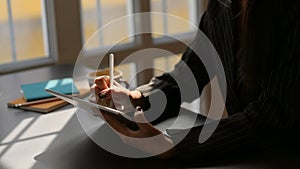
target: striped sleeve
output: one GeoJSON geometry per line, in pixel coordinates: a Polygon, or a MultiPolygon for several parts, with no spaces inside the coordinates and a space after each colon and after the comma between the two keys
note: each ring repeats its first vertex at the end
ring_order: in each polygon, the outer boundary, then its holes
{"type": "MultiPolygon", "coordinates": [[[[263,117],[260,113],[265,112],[272,114],[281,112],[281,108],[277,102],[274,98],[266,98],[262,96],[260,99],[248,105],[244,112],[237,113],[229,118],[218,121],[213,122],[207,125],[214,125],[213,123],[219,123],[215,131],[205,131],[203,132],[213,133],[211,137],[205,142],[200,144],[198,141],[200,134],[202,130],[203,126],[199,126],[192,129],[184,139],[177,144],[175,148],[177,152],[176,158],[183,160],[193,160],[197,159],[199,160],[228,154],[241,152],[250,149],[254,147],[262,146],[263,144],[268,142],[267,139],[272,138],[273,134],[276,130],[270,131],[272,130],[265,130],[271,128],[262,122],[272,120],[272,115],[268,118],[263,117]]],[[[170,135],[174,142],[179,142],[173,139],[178,136],[174,135],[170,135]]]]}
{"type": "MultiPolygon", "coordinates": [[[[191,160],[202,160],[212,156],[230,154],[234,152],[248,151],[254,147],[258,148],[260,146],[271,146],[273,142],[274,144],[283,142],[289,145],[297,146],[299,141],[299,136],[300,125],[299,121],[300,117],[300,59],[300,21],[297,17],[297,21],[288,33],[287,43],[283,43],[286,53],[283,54],[286,61],[281,65],[279,69],[273,71],[263,84],[263,90],[258,99],[248,104],[243,111],[221,121],[215,131],[205,131],[208,132],[213,132],[212,136],[205,142],[201,144],[198,141],[199,136],[203,126],[193,128],[185,138],[177,144],[176,148],[178,156],[176,158],[191,160]]],[[[176,142],[176,135],[172,135],[172,139],[176,142]]]]}

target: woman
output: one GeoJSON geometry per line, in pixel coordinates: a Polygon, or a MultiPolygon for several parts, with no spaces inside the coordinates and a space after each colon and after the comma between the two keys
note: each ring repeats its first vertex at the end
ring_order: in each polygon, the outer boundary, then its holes
{"type": "MultiPolygon", "coordinates": [[[[197,158],[203,155],[207,156],[212,155],[228,153],[238,150],[246,150],[253,146],[266,145],[273,143],[295,143],[299,127],[300,73],[300,12],[300,2],[296,0],[292,1],[274,0],[210,0],[207,11],[202,18],[199,28],[205,33],[217,50],[225,70],[227,89],[226,109],[229,117],[221,120],[217,128],[210,139],[201,144],[196,141],[203,126],[194,127],[189,134],[189,139],[185,139],[169,151],[159,156],[163,158],[175,157],[192,159],[193,157],[197,158]]],[[[167,103],[165,111],[160,120],[177,115],[181,101],[187,98],[180,98],[180,90],[169,72],[153,79],[150,83],[140,87],[134,91],[130,91],[118,86],[112,89],[108,88],[109,78],[99,78],[95,80],[95,84],[92,88],[96,95],[102,92],[111,92],[115,99],[113,99],[115,105],[128,105],[139,106],[146,109],[153,105],[148,103],[148,98],[156,88],[163,91],[167,97],[167,103]],[[125,102],[129,95],[130,101],[125,102]]],[[[124,135],[137,138],[154,136],[160,134],[151,124],[147,123],[142,110],[138,108],[135,119],[146,123],[138,123],[140,130],[136,131],[127,128],[107,114],[103,114],[113,128],[124,135]]],[[[194,52],[189,47],[183,55],[181,60],[189,66],[197,80],[197,84],[200,92],[210,82],[205,67],[194,52]]],[[[121,135],[124,142],[151,154],[155,154],[159,149],[167,147],[166,150],[174,145],[172,135],[170,138],[162,136],[158,142],[139,142],[131,140],[121,135]]],[[[171,74],[180,74],[178,64],[171,74]]],[[[107,98],[98,98],[98,102],[112,98],[108,95],[107,98]]],[[[129,110],[133,109],[129,106],[125,106],[129,110]]],[[[195,99],[192,95],[189,99],[195,99]]],[[[196,38],[194,43],[198,43],[196,38]]]]}

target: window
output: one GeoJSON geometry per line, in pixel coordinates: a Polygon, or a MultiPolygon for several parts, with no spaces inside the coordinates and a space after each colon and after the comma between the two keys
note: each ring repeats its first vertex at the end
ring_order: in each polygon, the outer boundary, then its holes
{"type": "MultiPolygon", "coordinates": [[[[91,38],[90,40],[93,42],[89,42],[86,47],[87,49],[96,48],[102,46],[108,46],[118,42],[119,39],[125,36],[128,36],[132,30],[130,21],[121,25],[122,29],[119,27],[112,27],[114,28],[109,30],[105,29],[100,29],[98,32],[98,29],[115,20],[119,18],[127,15],[132,13],[131,8],[131,1],[125,0],[117,0],[113,1],[109,0],[81,0],[82,12],[82,18],[83,38],[83,42],[88,41],[90,37],[96,32],[97,32],[97,38],[91,38]]],[[[131,41],[131,39],[127,39],[122,43],[126,43],[131,41]]]]}
{"type": "MultiPolygon", "coordinates": [[[[186,20],[192,23],[193,24],[197,24],[197,22],[198,18],[196,14],[197,5],[196,1],[192,0],[183,1],[181,0],[154,0],[152,1],[151,2],[151,11],[156,12],[167,13],[186,20]]],[[[154,37],[159,37],[163,34],[178,34],[193,31],[193,27],[190,27],[189,24],[185,23],[179,25],[174,19],[170,19],[167,15],[160,15],[162,16],[152,17],[152,31],[155,32],[159,33],[159,35],[155,34],[154,33],[154,37]]]]}
{"type": "Polygon", "coordinates": [[[156,69],[154,71],[154,75],[157,76],[165,72],[167,72],[172,70],[174,65],[179,62],[180,58],[180,56],[183,54],[181,53],[177,55],[162,56],[154,59],[154,66],[156,69]]]}
{"type": "Polygon", "coordinates": [[[0,0],[0,68],[0,72],[4,72],[20,68],[44,64],[50,61],[50,56],[49,33],[47,25],[47,17],[46,15],[48,11],[46,7],[50,3],[46,4],[44,0],[31,0],[30,3],[26,1],[12,0],[0,0]]]}
{"type": "MultiPolygon", "coordinates": [[[[105,55],[103,48],[115,45],[113,51],[116,55],[117,62],[123,62],[127,55],[144,48],[160,48],[171,52],[176,55],[182,53],[185,48],[179,41],[169,37],[170,36],[175,36],[181,40],[186,41],[191,41],[194,37],[196,30],[191,24],[198,25],[201,15],[204,11],[206,1],[188,0],[185,1],[181,0],[120,0],[113,1],[107,0],[81,0],[81,10],[83,41],[86,45],[83,49],[83,53],[91,62],[96,63],[99,59],[99,55],[105,55]],[[132,14],[142,13],[153,12],[148,18],[146,17],[136,23],[134,18],[128,17],[127,22],[124,22],[123,25],[112,27],[114,29],[98,29],[121,17],[132,14]],[[150,37],[146,35],[134,36],[122,41],[122,43],[116,43],[121,38],[127,35],[135,34],[138,29],[150,30],[152,33],[150,37]],[[180,22],[177,20],[183,20],[180,22]]],[[[134,63],[129,63],[133,68],[129,69],[139,72],[141,67],[152,67],[163,66],[169,70],[179,58],[178,56],[154,56],[150,59],[146,59],[142,57],[134,59],[134,63]],[[146,64],[143,66],[137,64],[139,64],[146,64]]],[[[147,78],[140,80],[138,78],[138,83],[144,83],[153,75],[158,73],[154,72],[151,74],[147,73],[147,78]]],[[[96,69],[96,66],[90,66],[96,69]]]]}
{"type": "MultiPolygon", "coordinates": [[[[106,49],[114,45],[113,51],[116,55],[116,65],[123,60],[130,54],[142,49],[153,48],[157,48],[169,51],[175,55],[178,55],[184,51],[185,47],[177,40],[167,36],[175,36],[184,41],[192,41],[195,30],[187,24],[178,24],[170,17],[156,14],[165,13],[183,20],[186,20],[197,25],[205,6],[207,0],[200,1],[196,0],[127,0],[66,0],[62,1],[32,0],[30,2],[15,0],[0,0],[0,74],[2,73],[54,63],[75,63],[76,60],[84,44],[89,41],[85,47],[83,53],[96,61],[101,54],[105,53],[106,49]],[[97,30],[115,20],[131,14],[143,13],[146,12],[156,12],[148,17],[144,18],[138,22],[132,17],[127,17],[126,21],[108,30],[103,29],[96,34],[96,38],[91,38],[97,30]],[[135,34],[139,30],[149,30],[154,33],[150,35],[130,36],[135,34]],[[120,42],[120,37],[127,37],[120,42]]],[[[157,65],[155,59],[163,57],[158,55],[144,60],[143,56],[135,60],[127,63],[123,63],[123,67],[131,67],[129,70],[140,71],[138,64],[157,65]]],[[[174,62],[165,61],[166,64],[171,63],[168,67],[172,67],[174,62]]],[[[137,80],[142,83],[148,79],[137,80]]],[[[149,78],[151,74],[146,75],[149,78]]]]}
{"type": "MultiPolygon", "coordinates": [[[[196,0],[189,0],[185,1],[179,0],[153,0],[149,1],[123,0],[117,0],[113,1],[107,0],[81,0],[81,10],[83,38],[83,44],[90,40],[94,41],[88,43],[86,49],[98,48],[102,46],[112,45],[122,37],[134,33],[136,25],[134,24],[145,24],[143,23],[135,23],[130,19],[121,27],[114,27],[113,30],[100,29],[100,28],[113,21],[122,17],[139,12],[151,12],[168,13],[165,16],[156,14],[152,15],[148,25],[151,25],[151,30],[153,32],[153,37],[159,37],[163,34],[178,34],[196,31],[186,23],[180,25],[175,22],[177,21],[167,16],[169,15],[186,20],[193,24],[197,25],[199,18],[197,10],[201,10],[203,12],[203,7],[204,3],[197,2],[196,0]],[[143,6],[148,6],[148,9],[137,9],[143,6]],[[95,36],[95,32],[97,34],[97,38],[89,38],[95,36]]],[[[132,39],[127,39],[127,41],[122,41],[123,43],[132,42],[132,39]]]]}

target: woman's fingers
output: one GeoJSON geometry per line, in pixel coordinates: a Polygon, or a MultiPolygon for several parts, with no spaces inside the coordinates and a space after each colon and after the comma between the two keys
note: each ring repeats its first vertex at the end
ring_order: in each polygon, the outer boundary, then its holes
{"type": "MultiPolygon", "coordinates": [[[[101,77],[97,77],[94,82],[98,87],[102,90],[109,88],[110,86],[109,87],[110,81],[110,77],[108,76],[99,76],[101,77]]],[[[114,80],[113,83],[114,85],[120,87],[125,87],[123,86],[114,80]]]]}
{"type": "Polygon", "coordinates": [[[109,88],[109,86],[110,80],[108,76],[99,76],[101,77],[97,77],[94,82],[99,88],[100,90],[101,91],[105,89],[109,88]]]}
{"type": "Polygon", "coordinates": [[[95,100],[98,104],[101,100],[101,97],[100,99],[99,95],[101,92],[100,88],[95,84],[90,88],[90,92],[94,95],[96,100],[95,100]]]}

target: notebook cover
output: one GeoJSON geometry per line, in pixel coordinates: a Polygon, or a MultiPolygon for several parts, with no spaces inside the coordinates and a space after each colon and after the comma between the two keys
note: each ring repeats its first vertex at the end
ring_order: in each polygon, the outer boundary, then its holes
{"type": "MultiPolygon", "coordinates": [[[[19,107],[19,109],[28,110],[43,113],[48,113],[64,106],[68,104],[68,103],[62,100],[57,100],[55,101],[47,102],[43,103],[35,104],[34,105],[26,106],[19,107]]],[[[7,103],[8,107],[14,108],[15,103],[16,104],[19,104],[26,103],[26,101],[24,97],[22,97],[11,101],[7,103]]]]}
{"type": "MultiPolygon", "coordinates": [[[[32,111],[43,113],[47,113],[51,112],[68,104],[68,103],[62,100],[57,100],[48,102],[43,103],[35,104],[34,105],[18,107],[20,109],[32,111]]],[[[20,97],[20,98],[13,100],[7,103],[7,106],[13,108],[17,108],[13,106],[16,104],[19,104],[26,103],[26,101],[24,97],[20,97]]],[[[80,92],[78,96],[80,98],[85,97],[89,94],[89,90],[87,89],[79,89],[80,92]]]]}
{"type": "Polygon", "coordinates": [[[21,85],[21,89],[23,93],[23,95],[26,101],[31,101],[44,99],[53,97],[54,96],[44,91],[45,89],[49,89],[65,94],[79,93],[78,89],[76,87],[73,82],[73,79],[71,78],[64,78],[62,79],[56,79],[42,82],[27,84],[23,84],[21,85]]]}

